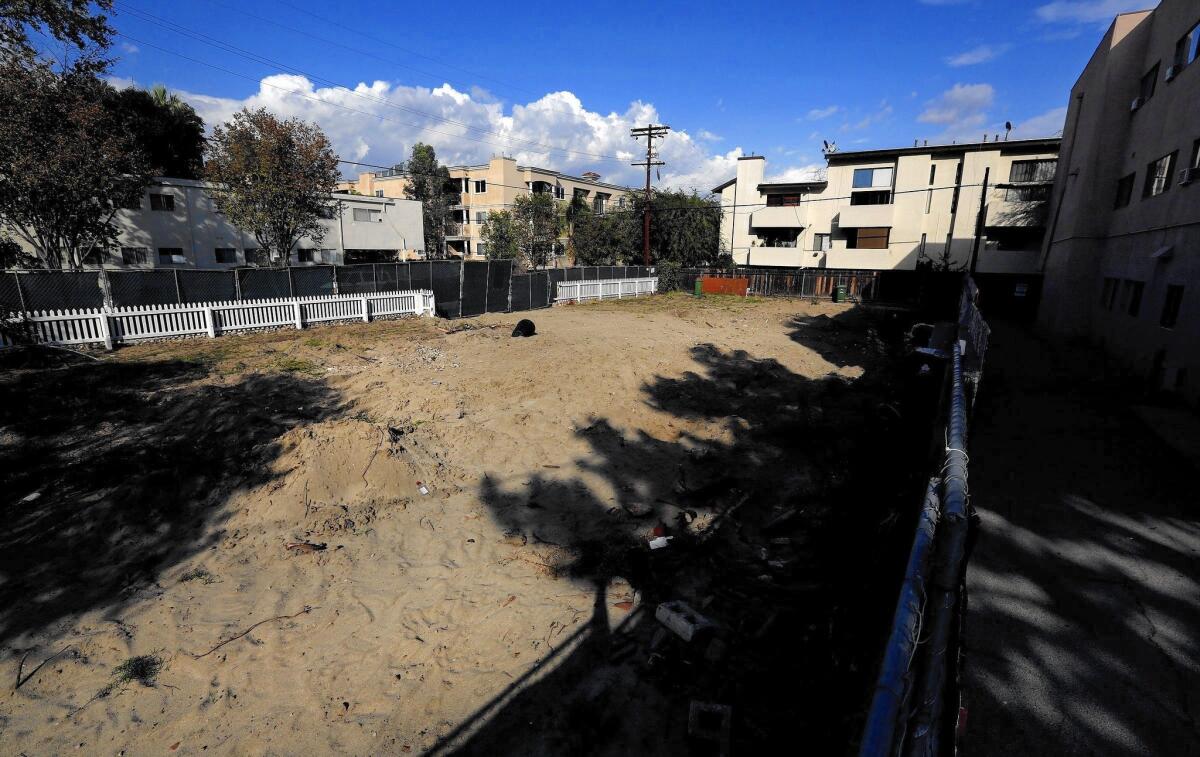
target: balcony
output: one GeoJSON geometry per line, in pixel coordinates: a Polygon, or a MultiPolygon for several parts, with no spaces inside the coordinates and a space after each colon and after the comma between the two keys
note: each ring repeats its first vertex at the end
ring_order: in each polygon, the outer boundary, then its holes
{"type": "MultiPolygon", "coordinates": [[[[807,250],[796,247],[776,247],[756,246],[748,249],[744,254],[745,258],[734,261],[741,265],[789,267],[793,268],[802,267],[812,267],[818,264],[822,253],[811,250],[807,250]]],[[[737,257],[742,258],[741,253],[737,257]]]]}
{"type": "Polygon", "coordinates": [[[893,227],[894,204],[880,204],[878,205],[857,205],[842,207],[839,212],[837,225],[842,228],[884,227],[893,227]]]}
{"type": "Polygon", "coordinates": [[[806,214],[800,206],[783,206],[781,207],[770,207],[754,211],[751,215],[751,226],[755,228],[804,228],[807,224],[802,220],[806,214]]]}

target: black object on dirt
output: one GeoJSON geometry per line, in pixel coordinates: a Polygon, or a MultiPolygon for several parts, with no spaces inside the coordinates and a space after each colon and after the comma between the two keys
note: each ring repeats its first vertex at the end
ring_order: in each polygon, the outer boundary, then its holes
{"type": "Polygon", "coordinates": [[[521,319],[516,325],[511,335],[513,337],[528,337],[533,336],[536,332],[535,324],[530,319],[521,319]]]}

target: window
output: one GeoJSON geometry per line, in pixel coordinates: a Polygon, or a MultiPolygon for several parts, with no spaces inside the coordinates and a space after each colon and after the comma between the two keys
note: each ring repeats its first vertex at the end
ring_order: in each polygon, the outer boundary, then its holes
{"type": "Polygon", "coordinates": [[[1175,51],[1174,64],[1180,67],[1186,66],[1194,61],[1197,57],[1200,50],[1200,22],[1178,41],[1175,51]]]}
{"type": "Polygon", "coordinates": [[[1200,139],[1198,139],[1193,142],[1192,153],[1190,163],[1190,168],[1200,168],[1200,139]]]}
{"type": "Polygon", "coordinates": [[[467,193],[468,191],[469,179],[465,178],[459,178],[454,180],[458,187],[459,194],[467,193]]]}
{"type": "Polygon", "coordinates": [[[1170,178],[1172,174],[1177,152],[1173,152],[1148,164],[1143,191],[1143,198],[1147,198],[1157,196],[1165,192],[1170,186],[1170,178]]]}
{"type": "Polygon", "coordinates": [[[474,180],[473,191],[478,194],[486,192],[487,188],[487,184],[486,180],[474,180]]]}
{"type": "Polygon", "coordinates": [[[179,263],[183,262],[183,248],[158,248],[158,262],[161,264],[166,264],[179,263]]]}
{"type": "Polygon", "coordinates": [[[960,195],[963,170],[963,164],[960,160],[957,165],[950,211],[954,215],[957,211],[960,195]]]}
{"type": "Polygon", "coordinates": [[[1184,289],[1184,285],[1167,285],[1164,302],[1160,318],[1160,327],[1171,329],[1176,325],[1181,306],[1184,289]]]}
{"type": "Polygon", "coordinates": [[[1039,202],[1049,200],[1051,186],[1047,185],[1037,186],[1007,187],[1005,191],[1004,201],[1029,202],[1039,202]]]}
{"type": "Polygon", "coordinates": [[[1120,208],[1129,205],[1131,198],[1135,182],[1135,174],[1130,174],[1119,179],[1114,204],[1114,208],[1120,208]]]}
{"type": "Polygon", "coordinates": [[[921,236],[919,250],[919,259],[925,257],[927,238],[927,234],[922,232],[921,236]]]}
{"type": "Polygon", "coordinates": [[[800,206],[803,201],[803,196],[799,194],[769,194],[766,199],[768,207],[789,207],[800,206]]]}
{"type": "Polygon", "coordinates": [[[235,264],[237,261],[237,251],[233,248],[216,248],[214,251],[215,257],[215,261],[220,264],[235,264]]]}
{"type": "Polygon", "coordinates": [[[937,165],[933,164],[930,169],[929,181],[928,183],[932,186],[935,182],[937,165]]]}
{"type": "Polygon", "coordinates": [[[384,195],[384,190],[376,190],[375,192],[375,196],[381,198],[382,198],[386,195],[384,195]]]}
{"type": "Polygon", "coordinates": [[[828,233],[818,233],[814,235],[814,245],[813,249],[816,251],[827,251],[831,249],[831,245],[832,235],[828,233]]]}
{"type": "Polygon", "coordinates": [[[149,249],[138,247],[121,247],[121,258],[123,263],[129,265],[145,265],[148,261],[149,249]]]}
{"type": "Polygon", "coordinates": [[[586,199],[588,192],[587,190],[577,188],[573,190],[573,198],[579,198],[586,199]]]}
{"type": "MultiPolygon", "coordinates": [[[[619,196],[617,202],[617,207],[620,209],[624,209],[626,206],[626,198],[623,196],[619,196]]],[[[1200,140],[1198,140],[1197,145],[1200,146],[1200,140]]]]}
{"type": "Polygon", "coordinates": [[[313,250],[309,249],[301,249],[297,251],[297,261],[300,263],[310,263],[314,262],[313,250]]]}
{"type": "Polygon", "coordinates": [[[356,222],[381,222],[381,211],[367,208],[353,208],[353,220],[356,222]]]}
{"type": "Polygon", "coordinates": [[[556,199],[561,200],[565,199],[565,188],[559,184],[554,187],[554,195],[556,199]]]}
{"type": "Polygon", "coordinates": [[[597,194],[593,201],[593,211],[597,214],[603,214],[606,209],[606,203],[608,199],[608,195],[601,194],[597,194]]]}
{"type": "Polygon", "coordinates": [[[1142,78],[1139,87],[1139,98],[1143,104],[1147,101],[1154,95],[1157,82],[1159,75],[1160,64],[1156,63],[1142,78]]]}
{"type": "Polygon", "coordinates": [[[475,215],[475,223],[481,225],[485,223],[488,215],[487,211],[477,211],[475,215]]]}
{"type": "Polygon", "coordinates": [[[794,248],[798,247],[798,240],[800,229],[792,229],[781,228],[777,229],[759,229],[755,231],[762,242],[763,247],[790,248],[794,248]]]}
{"type": "Polygon", "coordinates": [[[1043,182],[1048,183],[1053,182],[1057,165],[1057,160],[1051,159],[1049,160],[1029,160],[1015,161],[1011,164],[1009,182],[1043,182]]]}
{"type": "Polygon", "coordinates": [[[156,211],[174,211],[175,207],[173,195],[159,194],[149,194],[150,200],[151,210],[156,211]]]}
{"type": "Polygon", "coordinates": [[[864,227],[860,228],[847,230],[847,249],[888,249],[890,228],[886,227],[864,227]]]}
{"type": "Polygon", "coordinates": [[[855,169],[853,176],[853,189],[874,188],[892,188],[893,167],[875,168],[855,169]]]}
{"type": "Polygon", "coordinates": [[[1144,289],[1144,282],[1131,280],[1123,280],[1121,290],[1121,298],[1120,307],[1129,315],[1135,317],[1139,314],[1142,297],[1144,289]]]}
{"type": "Polygon", "coordinates": [[[487,253],[487,247],[486,243],[480,242],[476,246],[476,253],[481,256],[486,257],[487,253]]]}
{"type": "Polygon", "coordinates": [[[1101,306],[1106,310],[1112,311],[1114,305],[1117,291],[1118,279],[1114,277],[1105,277],[1103,281],[1103,286],[1100,301],[1101,306]]]}
{"type": "Polygon", "coordinates": [[[881,191],[873,190],[871,191],[861,191],[852,193],[850,205],[854,206],[861,205],[878,205],[891,203],[891,192],[885,190],[881,191]]]}
{"type": "Polygon", "coordinates": [[[933,192],[932,188],[935,182],[937,165],[933,164],[930,168],[929,181],[929,185],[931,188],[927,191],[925,213],[928,215],[931,211],[933,192]]]}

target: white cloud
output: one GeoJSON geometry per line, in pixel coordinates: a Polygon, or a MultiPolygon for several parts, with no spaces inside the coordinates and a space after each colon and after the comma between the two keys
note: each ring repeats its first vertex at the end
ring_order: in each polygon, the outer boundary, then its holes
{"type": "Polygon", "coordinates": [[[987,121],[987,111],[993,103],[995,95],[993,87],[989,84],[959,84],[944,92],[937,98],[928,102],[924,111],[920,113],[917,120],[922,123],[927,123],[942,126],[944,130],[939,137],[943,139],[978,138],[987,121]]]}
{"type": "Polygon", "coordinates": [[[890,118],[894,110],[886,98],[879,103],[878,108],[857,121],[852,123],[849,122],[843,123],[840,129],[842,132],[851,131],[863,130],[876,123],[878,123],[890,118]]]}
{"type": "Polygon", "coordinates": [[[1065,23],[1082,24],[1099,23],[1108,24],[1117,15],[1121,13],[1152,8],[1157,5],[1157,0],[1056,0],[1036,8],[1035,14],[1038,19],[1047,23],[1065,23]]]}
{"type": "Polygon", "coordinates": [[[700,129],[697,133],[697,139],[702,141],[713,142],[722,141],[723,137],[706,129],[700,129]]]}
{"type": "Polygon", "coordinates": [[[992,45],[984,44],[950,57],[946,59],[947,64],[953,67],[976,65],[990,61],[998,57],[1008,49],[1008,45],[992,45]]]}
{"type": "Polygon", "coordinates": [[[1011,138],[1020,139],[1061,136],[1067,112],[1067,106],[1055,108],[1016,124],[1011,134],[1011,138]]]}
{"type": "Polygon", "coordinates": [[[817,180],[825,175],[826,165],[822,164],[812,164],[788,168],[778,173],[772,174],[763,181],[767,183],[785,183],[811,181],[817,180]]]}
{"type": "MultiPolygon", "coordinates": [[[[462,92],[447,84],[432,89],[382,81],[358,84],[353,90],[315,87],[305,76],[278,74],[263,78],[257,91],[242,99],[216,97],[200,93],[180,92],[210,127],[227,120],[242,107],[263,107],[282,117],[298,117],[319,124],[343,159],[388,166],[407,159],[413,143],[421,141],[434,145],[443,164],[480,164],[497,154],[509,154],[520,162],[576,174],[595,169],[606,181],[638,187],[643,181],[640,169],[629,165],[645,148],[629,136],[630,127],[663,121],[653,104],[635,100],[622,112],[601,113],[586,109],[576,95],[568,91],[551,92],[531,102],[507,106],[483,91],[462,92]],[[427,117],[402,108],[434,114],[453,123],[427,117]]],[[[694,137],[685,130],[673,131],[657,145],[665,164],[659,186],[706,191],[734,174],[741,147],[715,153],[706,144],[720,138],[702,129],[694,137]]],[[[354,166],[345,166],[346,175],[354,174],[354,166]]]]}
{"type": "Polygon", "coordinates": [[[122,42],[120,46],[123,51],[128,54],[135,54],[139,52],[139,48],[135,45],[131,43],[127,42],[122,42]]]}
{"type": "Polygon", "coordinates": [[[813,109],[809,110],[806,116],[808,120],[821,120],[829,117],[840,111],[840,107],[836,105],[832,105],[827,107],[813,109]]]}

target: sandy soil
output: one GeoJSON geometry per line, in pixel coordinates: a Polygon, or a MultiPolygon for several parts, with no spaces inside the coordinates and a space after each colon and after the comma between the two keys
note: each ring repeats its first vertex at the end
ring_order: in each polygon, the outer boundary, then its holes
{"type": "MultiPolygon", "coordinates": [[[[848,457],[854,445],[824,433],[844,423],[887,437],[879,391],[847,404],[865,372],[881,371],[887,357],[865,328],[841,305],[668,296],[534,312],[536,338],[509,338],[518,315],[346,325],[126,347],[105,363],[0,373],[7,409],[0,411],[1,500],[8,525],[0,587],[0,664],[9,690],[0,700],[0,737],[6,753],[175,754],[423,753],[678,752],[687,729],[685,701],[701,684],[662,684],[680,673],[647,673],[664,641],[653,620],[654,602],[676,595],[716,613],[720,605],[690,567],[664,563],[644,546],[657,532],[675,535],[677,556],[709,536],[717,516],[752,499],[765,518],[787,498],[814,499],[844,484],[849,464],[815,464],[848,457]],[[597,634],[606,636],[603,672],[563,673],[597,634]],[[162,660],[141,673],[118,666],[140,655],[162,660]],[[833,402],[853,409],[837,421],[821,415],[833,402]],[[802,444],[809,458],[796,458],[788,446],[802,444]],[[621,712],[614,724],[593,710],[621,712]],[[645,704],[620,708],[633,693],[645,704]]],[[[760,561],[746,573],[792,601],[815,577],[776,573],[760,561]]],[[[889,534],[885,509],[845,517],[889,534]]],[[[740,559],[707,556],[705,576],[736,570],[740,559]]],[[[830,676],[863,667],[843,660],[830,663],[830,676]]],[[[825,635],[824,624],[806,616],[798,628],[825,635]]],[[[793,550],[798,539],[755,542],[793,550]]]]}

